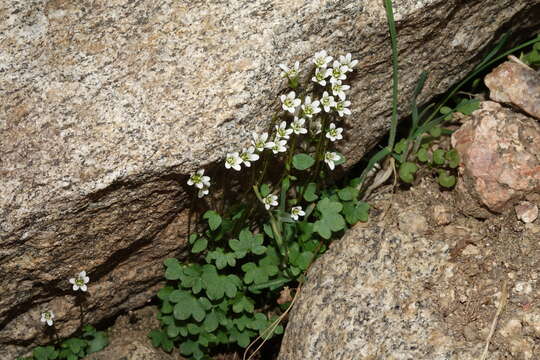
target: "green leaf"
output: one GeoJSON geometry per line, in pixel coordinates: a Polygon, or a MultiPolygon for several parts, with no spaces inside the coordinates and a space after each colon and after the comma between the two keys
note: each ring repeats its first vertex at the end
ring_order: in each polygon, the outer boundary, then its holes
{"type": "Polygon", "coordinates": [[[253,313],[254,309],[254,301],[243,294],[239,294],[235,299],[231,300],[231,301],[233,312],[238,313],[244,312],[253,313]]]}
{"type": "Polygon", "coordinates": [[[230,274],[231,275],[223,276],[222,279],[225,293],[229,298],[233,298],[237,295],[238,287],[239,289],[242,285],[242,281],[238,276],[230,274]]]}
{"type": "Polygon", "coordinates": [[[332,201],[328,198],[325,198],[320,201],[319,201],[317,205],[317,209],[324,215],[325,214],[339,213],[342,209],[342,205],[341,203],[332,201]]]}
{"type": "Polygon", "coordinates": [[[52,360],[56,359],[58,355],[58,351],[55,350],[53,346],[48,346],[44,347],[37,347],[33,349],[33,355],[36,359],[37,360],[52,360]]]}
{"type": "Polygon", "coordinates": [[[453,110],[449,107],[447,106],[443,106],[442,108],[441,106],[440,112],[441,114],[446,115],[452,113],[453,110]]]}
{"type": "Polygon", "coordinates": [[[271,238],[272,239],[274,239],[274,236],[272,228],[270,224],[266,223],[264,224],[263,225],[263,230],[267,236],[271,238]]]}
{"type": "Polygon", "coordinates": [[[151,340],[152,345],[155,347],[160,347],[167,352],[171,351],[173,347],[173,343],[168,337],[166,333],[165,333],[161,330],[152,330],[148,335],[148,336],[151,340]]]}
{"type": "Polygon", "coordinates": [[[166,327],[166,332],[168,337],[170,338],[174,338],[178,336],[180,332],[180,327],[178,327],[174,324],[171,324],[166,327]]]}
{"type": "Polygon", "coordinates": [[[456,177],[452,175],[449,175],[446,171],[442,171],[439,173],[438,180],[439,184],[444,187],[449,188],[453,187],[456,183],[456,177]]]}
{"type": "Polygon", "coordinates": [[[189,244],[193,244],[197,239],[198,238],[198,234],[194,233],[193,233],[189,236],[188,240],[189,244]]]}
{"type": "Polygon", "coordinates": [[[169,258],[164,261],[165,267],[166,265],[165,278],[168,280],[179,280],[182,274],[182,268],[178,260],[174,258],[169,258]]]}
{"type": "Polygon", "coordinates": [[[260,186],[260,194],[263,198],[270,194],[270,189],[269,185],[265,183],[260,186]]]}
{"type": "Polygon", "coordinates": [[[245,331],[238,331],[237,329],[233,328],[232,327],[231,332],[231,333],[229,337],[229,341],[234,342],[236,342],[239,346],[244,348],[248,346],[249,345],[251,341],[251,337],[255,335],[256,334],[252,331],[246,329],[245,331]]]}
{"type": "Polygon", "coordinates": [[[309,251],[305,251],[300,253],[292,259],[290,259],[292,264],[299,267],[302,270],[306,270],[311,263],[314,258],[315,254],[309,251]]]}
{"type": "Polygon", "coordinates": [[[305,191],[303,196],[306,201],[310,202],[314,201],[318,199],[318,195],[317,197],[316,192],[317,187],[316,183],[309,183],[306,187],[305,191]]]}
{"type": "Polygon", "coordinates": [[[406,149],[407,144],[407,140],[406,138],[402,138],[394,147],[394,152],[398,154],[402,154],[406,149]]]}
{"type": "Polygon", "coordinates": [[[106,333],[102,331],[100,331],[95,334],[94,338],[88,341],[88,347],[86,351],[88,355],[89,354],[97,352],[105,348],[108,344],[108,337],[106,333]]]}
{"type": "Polygon", "coordinates": [[[159,290],[157,294],[158,298],[164,301],[167,301],[170,294],[174,289],[170,286],[166,286],[159,290]]]}
{"type": "Polygon", "coordinates": [[[198,323],[204,319],[206,313],[202,303],[188,292],[181,290],[174,290],[169,297],[171,301],[175,303],[173,313],[174,317],[178,320],[185,320],[192,316],[198,323]]]}
{"type": "Polygon", "coordinates": [[[292,161],[293,167],[298,170],[305,170],[311,167],[315,162],[315,161],[310,155],[306,154],[297,154],[293,157],[292,161]]]}
{"type": "Polygon", "coordinates": [[[297,226],[301,233],[298,238],[299,241],[304,242],[310,239],[312,235],[314,232],[313,223],[305,222],[299,222],[297,226]]]}
{"type": "Polygon", "coordinates": [[[358,194],[358,190],[355,188],[350,187],[346,187],[338,191],[338,195],[341,200],[346,201],[350,201],[357,198],[358,194]]]}
{"type": "Polygon", "coordinates": [[[229,240],[229,245],[231,249],[235,251],[236,258],[243,258],[246,254],[250,252],[259,255],[263,254],[266,250],[266,247],[262,245],[264,238],[263,234],[258,234],[254,236],[248,228],[244,228],[239,235],[239,239],[233,239],[229,240]]]}
{"type": "Polygon", "coordinates": [[[245,272],[244,281],[247,285],[252,283],[256,284],[260,284],[268,281],[270,277],[277,274],[278,270],[277,266],[270,264],[261,264],[259,261],[259,266],[252,262],[244,264],[241,268],[245,272]]]}
{"type": "Polygon", "coordinates": [[[203,251],[207,248],[208,242],[209,241],[205,238],[200,238],[194,243],[192,248],[191,251],[193,253],[199,253],[203,251]]]}
{"type": "Polygon", "coordinates": [[[256,313],[250,320],[246,326],[250,329],[257,330],[261,330],[265,329],[268,325],[268,321],[266,315],[262,313],[256,313]]]}
{"type": "Polygon", "coordinates": [[[224,296],[225,292],[225,287],[222,280],[223,276],[220,276],[217,272],[216,268],[212,265],[204,265],[203,268],[202,278],[203,286],[209,299],[214,300],[219,300],[224,296]]]}
{"type": "Polygon", "coordinates": [[[228,265],[232,267],[236,266],[236,258],[235,253],[226,253],[223,248],[217,248],[216,250],[208,252],[206,259],[207,262],[214,260],[217,269],[223,269],[228,265]]]}
{"type": "Polygon", "coordinates": [[[202,325],[205,331],[210,332],[212,332],[217,329],[219,325],[217,313],[213,311],[206,316],[202,325]]]}
{"type": "Polygon", "coordinates": [[[330,239],[331,235],[331,231],[329,227],[326,223],[321,220],[319,220],[314,223],[313,227],[314,231],[318,233],[319,235],[325,239],[330,239]]]}
{"type": "Polygon", "coordinates": [[[418,150],[417,155],[416,155],[418,160],[425,163],[429,161],[429,156],[428,151],[424,148],[422,148],[418,150]]]}
{"type": "Polygon", "coordinates": [[[477,99],[469,99],[471,100],[466,99],[462,99],[456,107],[456,111],[461,113],[465,115],[471,115],[473,111],[479,109],[480,105],[480,101],[477,99]]]}
{"type": "Polygon", "coordinates": [[[180,350],[181,354],[188,356],[192,356],[196,359],[201,359],[204,355],[204,354],[201,350],[198,343],[194,341],[190,340],[187,340],[180,345],[180,350]]]}
{"type": "Polygon", "coordinates": [[[449,163],[448,164],[450,168],[457,168],[459,165],[460,161],[460,157],[458,151],[455,149],[453,149],[445,153],[445,159],[448,160],[449,163]]]}
{"type": "Polygon", "coordinates": [[[433,152],[433,160],[434,164],[441,165],[443,165],[445,162],[445,151],[441,149],[438,149],[433,152]]]}
{"type": "Polygon", "coordinates": [[[437,126],[430,129],[429,132],[432,137],[437,138],[441,136],[442,132],[442,128],[437,126]]]}
{"type": "MultiPolygon", "coordinates": [[[[191,264],[184,267],[182,273],[180,277],[181,285],[186,288],[191,288],[192,292],[195,294],[199,293],[203,287],[202,279],[201,277],[203,270],[201,266],[196,264],[191,264]]],[[[169,297],[169,301],[173,301],[169,297]]]]}
{"type": "Polygon", "coordinates": [[[406,163],[401,164],[399,168],[399,175],[402,181],[406,183],[411,183],[414,179],[414,175],[418,169],[417,165],[413,163],[409,162],[404,162],[406,163]]]}
{"type": "Polygon", "coordinates": [[[67,347],[72,352],[76,354],[86,347],[87,343],[87,342],[79,338],[70,338],[62,343],[62,347],[67,347]]]}
{"type": "Polygon", "coordinates": [[[203,218],[208,220],[209,226],[212,231],[216,230],[221,224],[222,223],[222,219],[220,215],[216,212],[212,210],[207,210],[203,216],[203,218]]]}

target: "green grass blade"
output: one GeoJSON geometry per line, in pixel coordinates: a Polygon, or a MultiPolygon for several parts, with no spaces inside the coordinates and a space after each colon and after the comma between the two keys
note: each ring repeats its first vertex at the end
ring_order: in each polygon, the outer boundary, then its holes
{"type": "Polygon", "coordinates": [[[420,76],[413,94],[412,103],[412,126],[410,130],[409,139],[411,136],[418,127],[419,119],[417,103],[417,98],[420,94],[424,86],[428,76],[428,73],[424,71],[420,76]]]}
{"type": "Polygon", "coordinates": [[[392,113],[391,124],[388,147],[390,150],[393,149],[395,141],[397,129],[398,116],[397,112],[398,92],[398,59],[397,38],[397,34],[393,12],[392,4],[392,0],[385,0],[385,5],[388,24],[391,38],[392,56],[392,76],[393,80],[392,93],[392,113]]]}

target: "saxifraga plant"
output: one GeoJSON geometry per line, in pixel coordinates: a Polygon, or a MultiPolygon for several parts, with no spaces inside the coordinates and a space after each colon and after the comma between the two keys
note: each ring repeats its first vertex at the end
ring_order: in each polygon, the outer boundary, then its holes
{"type": "MultiPolygon", "coordinates": [[[[257,336],[267,339],[284,331],[276,319],[291,302],[275,301],[290,288],[298,288],[304,279],[304,274],[314,259],[326,250],[329,240],[340,236],[347,227],[359,221],[367,221],[369,205],[357,199],[366,189],[366,179],[376,164],[388,159],[397,161],[399,170],[394,174],[406,182],[411,182],[418,164],[424,164],[437,171],[439,183],[445,187],[453,186],[456,178],[450,173],[460,162],[456,151],[451,149],[430,151],[429,145],[432,140],[452,132],[441,127],[456,112],[470,114],[478,105],[478,100],[455,98],[458,91],[481,72],[502,58],[537,41],[527,42],[496,57],[506,40],[506,36],[466,78],[449,92],[442,102],[419,109],[416,102],[427,78],[427,72],[421,75],[411,101],[412,125],[408,135],[396,143],[397,125],[398,66],[397,37],[391,0],[384,0],[391,38],[393,78],[392,105],[392,118],[388,145],[373,156],[360,176],[341,189],[327,185],[328,174],[345,161],[343,155],[332,149],[334,142],[343,139],[340,117],[351,114],[345,91],[351,87],[343,82],[356,63],[348,54],[335,61],[323,51],[315,54],[313,75],[309,84],[301,87],[298,62],[291,68],[280,65],[292,91],[281,96],[282,111],[272,117],[271,132],[255,134],[250,147],[226,155],[224,167],[238,171],[250,170],[253,185],[244,202],[223,210],[221,214],[214,210],[205,211],[203,218],[208,223],[199,233],[190,235],[191,253],[198,255],[198,261],[184,264],[175,259],[167,259],[165,277],[170,283],[159,292],[161,329],[152,331],[149,335],[154,345],[170,352],[177,344],[182,354],[197,359],[208,358],[212,348],[236,345],[245,348],[257,336]],[[282,167],[273,165],[272,169],[283,169],[280,177],[268,177],[267,171],[272,161],[283,161],[282,167]],[[453,107],[445,106],[451,99],[457,104],[453,107]]],[[[197,188],[199,198],[209,194],[210,179],[201,169],[189,177],[188,184],[197,188]]]]}
{"type": "MultiPolygon", "coordinates": [[[[283,298],[285,285],[295,290],[303,279],[303,275],[317,255],[325,251],[330,239],[341,236],[347,227],[359,221],[367,221],[368,205],[358,200],[358,178],[341,188],[332,185],[331,172],[346,159],[334,149],[334,143],[343,139],[342,117],[351,114],[345,92],[351,87],[343,83],[357,62],[348,54],[335,60],[323,50],[315,54],[313,61],[313,71],[306,86],[301,84],[299,62],[290,67],[281,64],[282,76],[288,80],[290,91],[280,96],[281,109],[273,118],[271,131],[254,135],[250,146],[238,152],[227,153],[224,166],[229,171],[245,172],[253,181],[251,189],[242,201],[222,211],[207,210],[202,217],[206,221],[200,232],[190,235],[191,252],[197,256],[193,262],[184,264],[173,258],[165,260],[167,286],[159,291],[161,329],[152,331],[149,335],[154,345],[170,352],[176,344],[183,355],[196,359],[208,358],[213,348],[247,347],[256,336],[266,339],[282,332],[283,328],[275,320],[283,313],[291,299],[283,298]],[[270,169],[280,169],[281,174],[269,173],[270,169]]],[[[188,185],[195,187],[199,198],[208,196],[211,180],[202,169],[189,176],[188,185]]]]}

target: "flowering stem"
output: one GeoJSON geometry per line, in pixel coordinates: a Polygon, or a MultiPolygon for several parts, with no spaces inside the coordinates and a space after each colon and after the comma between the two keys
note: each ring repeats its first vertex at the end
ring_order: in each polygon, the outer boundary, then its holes
{"type": "MultiPolygon", "coordinates": [[[[267,210],[270,217],[270,222],[274,236],[274,239],[283,258],[281,263],[285,264],[288,262],[288,258],[287,251],[283,246],[283,240],[280,229],[278,226],[278,223],[271,211],[267,210]]],[[[256,185],[253,185],[253,189],[256,196],[259,201],[263,204],[263,200],[258,188],[256,185]]]]}

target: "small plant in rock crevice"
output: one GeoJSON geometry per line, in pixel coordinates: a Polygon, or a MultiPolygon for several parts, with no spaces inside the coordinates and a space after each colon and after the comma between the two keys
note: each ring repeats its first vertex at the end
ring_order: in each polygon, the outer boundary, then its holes
{"type": "MultiPolygon", "coordinates": [[[[46,327],[46,331],[50,329],[56,340],[56,344],[45,346],[38,346],[32,350],[32,355],[28,357],[20,357],[16,360],[54,360],[58,359],[75,360],[81,359],[87,355],[101,350],[108,345],[108,338],[106,332],[102,331],[97,331],[93,326],[89,325],[82,326],[82,332],[80,337],[74,337],[61,341],[59,339],[54,326],[55,314],[50,310],[45,310],[41,315],[40,321],[46,327]]],[[[79,302],[81,325],[84,321],[84,306],[85,300],[84,295],[88,290],[88,284],[90,279],[85,270],[76,275],[78,276],[68,279],[73,291],[78,293],[77,301],[79,302]]]]}
{"type": "MultiPolygon", "coordinates": [[[[331,173],[346,160],[344,156],[334,149],[334,144],[344,138],[343,118],[351,113],[345,92],[351,87],[343,83],[357,63],[350,54],[334,59],[323,50],[315,54],[308,84],[302,85],[300,79],[302,71],[298,62],[291,67],[284,65],[279,66],[290,87],[289,91],[279,97],[281,108],[274,116],[269,132],[254,134],[250,146],[235,152],[226,153],[224,166],[228,171],[241,172],[252,180],[250,189],[243,200],[222,211],[208,210],[201,216],[205,223],[198,232],[190,235],[189,242],[195,260],[185,264],[174,258],[165,260],[165,277],[169,284],[159,291],[161,329],[152,331],[149,335],[153,344],[169,352],[177,345],[182,355],[197,359],[208,358],[214,348],[231,349],[231,345],[245,348],[257,337],[268,339],[284,330],[278,321],[291,299],[277,303],[285,286],[294,289],[303,281],[304,273],[315,258],[326,250],[330,239],[341,236],[347,227],[359,221],[367,221],[369,206],[358,200],[358,178],[341,188],[336,187],[331,173]]],[[[187,184],[196,187],[198,198],[208,195],[200,191],[209,188],[210,180],[201,169],[190,176],[187,184]]]]}
{"type": "MultiPolygon", "coordinates": [[[[300,75],[302,71],[298,61],[293,66],[279,65],[283,77],[287,79],[290,90],[280,96],[281,110],[273,116],[269,132],[254,135],[250,146],[239,151],[227,153],[224,167],[251,179],[252,192],[247,191],[240,202],[221,211],[209,210],[202,215],[205,224],[189,236],[190,252],[196,256],[194,261],[183,263],[176,259],[165,259],[165,277],[169,284],[159,291],[161,328],[149,333],[153,345],[170,352],[177,345],[182,355],[197,359],[208,359],[213,349],[233,350],[235,345],[246,349],[254,339],[268,339],[284,331],[279,322],[295,298],[290,292],[301,288],[305,273],[314,259],[327,249],[329,241],[342,235],[344,230],[358,221],[367,221],[369,205],[358,198],[369,193],[374,184],[367,186],[377,164],[390,163],[394,172],[378,171],[374,182],[380,185],[392,175],[407,183],[411,183],[420,167],[436,174],[440,186],[453,187],[456,181],[455,172],[460,160],[456,150],[441,147],[439,139],[452,133],[442,125],[451,120],[454,112],[469,114],[479,106],[478,100],[457,97],[459,89],[489,66],[510,53],[532,44],[528,42],[498,56],[507,37],[503,37],[497,45],[465,79],[450,91],[441,103],[428,105],[420,109],[416,102],[427,78],[427,72],[421,75],[411,101],[412,125],[407,136],[396,142],[397,120],[397,38],[391,0],[384,0],[392,43],[393,90],[392,95],[392,119],[388,145],[372,156],[362,174],[339,189],[331,177],[335,167],[345,161],[344,156],[333,149],[334,143],[344,138],[342,117],[352,114],[346,92],[351,87],[344,82],[357,63],[350,54],[334,59],[323,50],[315,54],[309,83],[302,86],[300,75]],[[451,99],[456,103],[454,107],[447,106],[451,99]]],[[[210,178],[204,176],[204,169],[190,176],[188,184],[197,187],[199,198],[209,194],[210,178]]]]}

